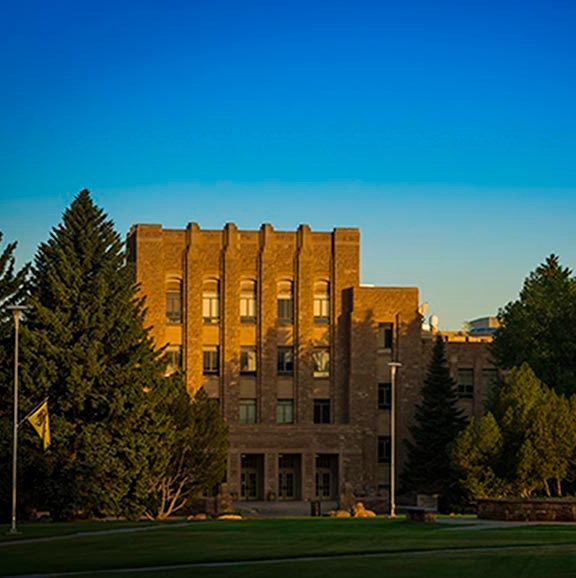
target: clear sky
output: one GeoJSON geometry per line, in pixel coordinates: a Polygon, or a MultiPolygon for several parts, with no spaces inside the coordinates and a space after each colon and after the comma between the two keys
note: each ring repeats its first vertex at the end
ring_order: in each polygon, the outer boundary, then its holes
{"type": "Polygon", "coordinates": [[[516,297],[525,276],[554,251],[565,265],[576,269],[576,8],[574,0],[395,1],[108,0],[4,0],[0,5],[0,228],[6,241],[19,240],[18,263],[29,261],[78,191],[87,187],[124,236],[133,222],[154,222],[178,229],[195,220],[204,228],[221,228],[227,221],[252,230],[267,221],[279,230],[293,230],[302,222],[319,231],[350,225],[361,229],[361,278],[365,284],[419,286],[420,296],[440,318],[440,329],[458,329],[463,321],[491,314],[516,297]]]}

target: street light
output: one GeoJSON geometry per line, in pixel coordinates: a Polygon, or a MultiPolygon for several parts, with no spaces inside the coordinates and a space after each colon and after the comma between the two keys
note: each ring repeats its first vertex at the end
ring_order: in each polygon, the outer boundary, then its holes
{"type": "Polygon", "coordinates": [[[5,308],[13,313],[15,328],[14,357],[14,392],[13,415],[13,451],[12,474],[12,506],[11,527],[9,533],[13,534],[17,533],[16,524],[16,506],[17,484],[17,459],[18,437],[18,374],[19,334],[19,325],[22,314],[29,307],[21,305],[10,305],[5,308]]]}
{"type": "Polygon", "coordinates": [[[396,507],[395,500],[395,488],[396,442],[395,413],[396,412],[395,403],[396,373],[398,368],[402,367],[402,363],[395,361],[387,363],[391,371],[391,407],[390,426],[391,438],[390,481],[390,516],[395,518],[395,511],[396,507]]]}

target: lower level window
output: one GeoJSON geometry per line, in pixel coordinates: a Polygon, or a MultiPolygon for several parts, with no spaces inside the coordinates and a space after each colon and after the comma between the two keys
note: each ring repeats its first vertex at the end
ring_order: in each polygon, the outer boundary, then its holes
{"type": "Polygon", "coordinates": [[[378,463],[382,463],[386,464],[391,462],[391,436],[378,436],[378,463]]]}
{"type": "Polygon", "coordinates": [[[326,424],[331,423],[331,404],[329,399],[314,399],[313,418],[313,422],[316,424],[326,424]]]}
{"type": "Polygon", "coordinates": [[[277,418],[276,420],[278,424],[292,424],[294,420],[293,419],[293,399],[279,399],[277,402],[277,418]]]}
{"type": "Polygon", "coordinates": [[[239,399],[239,422],[243,424],[252,424],[256,423],[257,414],[256,409],[256,399],[239,399]]]}

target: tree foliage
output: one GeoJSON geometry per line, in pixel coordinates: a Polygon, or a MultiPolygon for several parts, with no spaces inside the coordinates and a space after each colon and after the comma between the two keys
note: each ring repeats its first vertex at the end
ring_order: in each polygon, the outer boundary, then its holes
{"type": "Polygon", "coordinates": [[[140,459],[151,443],[149,438],[156,416],[144,390],[164,380],[164,364],[143,327],[143,302],[136,299],[132,271],[126,263],[122,241],[104,212],[94,204],[88,191],[83,190],[76,197],[47,242],[39,247],[33,266],[29,298],[30,309],[22,342],[23,352],[24,411],[48,395],[52,435],[52,444],[43,458],[46,472],[41,489],[45,504],[58,519],[74,515],[140,515],[147,493],[144,471],[146,460],[140,459]]]}
{"type": "Polygon", "coordinates": [[[551,254],[546,261],[529,274],[519,295],[519,299],[506,305],[499,313],[500,326],[491,345],[491,352],[500,367],[507,369],[518,367],[526,361],[540,379],[559,393],[571,394],[576,393],[576,335],[573,330],[576,325],[576,280],[569,269],[561,266],[557,256],[551,254]]]}
{"type": "Polygon", "coordinates": [[[567,476],[576,452],[576,416],[574,403],[549,388],[538,379],[527,363],[509,373],[495,394],[488,413],[478,421],[472,421],[458,437],[454,446],[452,455],[455,467],[459,470],[462,484],[472,498],[501,496],[506,494],[528,496],[535,492],[543,491],[548,495],[552,494],[550,482],[554,482],[555,494],[562,495],[562,482],[567,476]]]}
{"type": "MultiPolygon", "coordinates": [[[[157,392],[162,400],[160,404],[155,403],[161,414],[159,421],[167,425],[162,431],[162,435],[155,440],[155,449],[148,454],[148,496],[146,515],[151,518],[163,519],[181,510],[203,491],[210,490],[222,481],[225,471],[228,452],[228,442],[227,429],[218,404],[209,398],[203,389],[198,390],[192,400],[182,385],[157,392]]],[[[149,392],[153,397],[156,392],[149,392]]]]}
{"type": "Polygon", "coordinates": [[[450,457],[450,447],[457,435],[466,426],[462,411],[457,406],[457,396],[456,385],[449,372],[446,362],[444,344],[441,335],[436,338],[426,379],[421,391],[421,400],[415,411],[415,425],[411,428],[412,440],[406,440],[406,445],[408,460],[402,476],[404,489],[426,493],[436,493],[448,498],[452,492],[455,480],[450,457]]]}

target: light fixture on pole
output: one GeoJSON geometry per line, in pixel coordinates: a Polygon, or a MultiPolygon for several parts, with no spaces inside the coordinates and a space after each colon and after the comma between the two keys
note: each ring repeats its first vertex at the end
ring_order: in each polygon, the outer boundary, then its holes
{"type": "Polygon", "coordinates": [[[390,459],[390,516],[394,518],[396,513],[395,494],[396,460],[396,434],[395,419],[396,409],[395,405],[396,375],[397,370],[402,366],[402,363],[395,361],[387,363],[391,371],[391,397],[390,432],[391,434],[390,449],[391,454],[390,459]]]}
{"type": "Polygon", "coordinates": [[[15,330],[14,353],[14,391],[13,414],[13,449],[12,472],[12,503],[11,526],[9,533],[13,534],[17,533],[16,522],[17,474],[18,427],[18,394],[19,344],[19,326],[22,313],[29,307],[21,305],[10,305],[5,308],[13,313],[15,330]]]}

